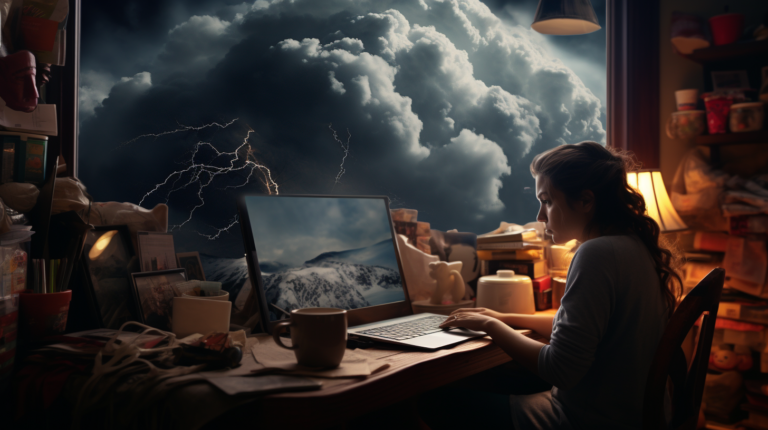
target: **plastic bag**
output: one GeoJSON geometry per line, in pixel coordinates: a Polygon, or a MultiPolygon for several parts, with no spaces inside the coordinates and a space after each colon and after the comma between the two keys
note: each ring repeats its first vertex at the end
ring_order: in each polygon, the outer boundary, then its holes
{"type": "Polygon", "coordinates": [[[27,213],[33,209],[37,201],[39,193],[39,189],[34,184],[26,183],[13,182],[0,185],[0,197],[6,204],[10,208],[21,213],[27,213]]]}
{"type": "Polygon", "coordinates": [[[90,203],[90,199],[86,192],[84,185],[76,179],[67,177],[65,178],[56,178],[52,207],[52,214],[56,214],[69,211],[77,211],[87,209],[90,203]]]}
{"type": "Polygon", "coordinates": [[[707,230],[728,230],[727,220],[721,213],[719,202],[719,197],[723,190],[725,182],[729,179],[729,175],[724,172],[711,168],[700,149],[696,148],[685,154],[678,167],[671,186],[671,201],[678,213],[689,227],[707,230]]]}

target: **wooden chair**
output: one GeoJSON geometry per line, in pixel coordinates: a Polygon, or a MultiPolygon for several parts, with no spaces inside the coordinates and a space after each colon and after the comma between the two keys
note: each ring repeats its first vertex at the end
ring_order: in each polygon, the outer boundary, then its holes
{"type": "Polygon", "coordinates": [[[704,386],[720,297],[725,279],[725,271],[719,267],[711,271],[683,300],[672,316],[660,342],[648,375],[645,392],[643,408],[643,428],[648,430],[669,429],[694,429],[697,422],[704,386]],[[690,330],[703,313],[695,353],[689,368],[681,346],[690,330]],[[664,399],[669,376],[672,384],[672,421],[667,428],[664,411],[664,399]]]}

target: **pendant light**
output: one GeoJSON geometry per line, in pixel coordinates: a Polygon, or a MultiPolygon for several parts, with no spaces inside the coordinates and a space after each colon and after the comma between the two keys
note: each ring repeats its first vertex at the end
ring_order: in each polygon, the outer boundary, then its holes
{"type": "Polygon", "coordinates": [[[600,29],[596,14],[589,0],[539,0],[534,20],[531,26],[534,30],[542,34],[559,35],[577,35],[591,33],[600,29]]]}

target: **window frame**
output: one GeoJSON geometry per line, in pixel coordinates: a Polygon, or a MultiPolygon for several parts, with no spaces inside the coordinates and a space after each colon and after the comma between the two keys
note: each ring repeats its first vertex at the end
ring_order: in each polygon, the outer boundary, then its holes
{"type": "MultiPolygon", "coordinates": [[[[659,168],[659,162],[659,5],[658,1],[644,2],[625,0],[607,0],[606,34],[607,52],[607,144],[615,148],[633,152],[644,168],[659,168]]],[[[66,163],[66,176],[78,176],[79,66],[80,56],[81,0],[69,0],[70,12],[68,22],[66,64],[53,76],[48,97],[50,103],[56,103],[60,132],[58,137],[51,140],[49,155],[60,155],[66,163]]]]}
{"type": "Polygon", "coordinates": [[[659,63],[659,1],[642,2],[626,0],[607,0],[607,126],[607,143],[613,147],[634,153],[644,169],[658,168],[660,164],[659,132],[660,128],[659,111],[660,70],[659,63]]]}

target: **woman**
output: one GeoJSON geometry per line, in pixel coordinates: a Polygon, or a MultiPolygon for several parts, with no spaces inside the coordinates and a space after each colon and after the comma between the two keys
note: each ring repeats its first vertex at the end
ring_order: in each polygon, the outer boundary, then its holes
{"type": "Polygon", "coordinates": [[[631,159],[593,142],[584,142],[577,144],[560,146],[536,156],[531,165],[531,171],[536,180],[536,194],[541,204],[537,219],[546,224],[547,232],[556,244],[575,239],[580,243],[571,264],[560,308],[555,316],[504,314],[482,308],[457,310],[443,323],[442,327],[460,327],[484,331],[516,361],[554,386],[551,391],[532,395],[511,397],[512,422],[516,428],[632,429],[641,427],[643,397],[647,373],[667,322],[673,311],[681,280],[673,267],[674,255],[659,243],[659,227],[645,212],[645,203],[641,195],[628,185],[625,173],[632,168],[631,159]],[[543,345],[516,332],[510,327],[531,329],[550,339],[550,345],[543,345]]]}

